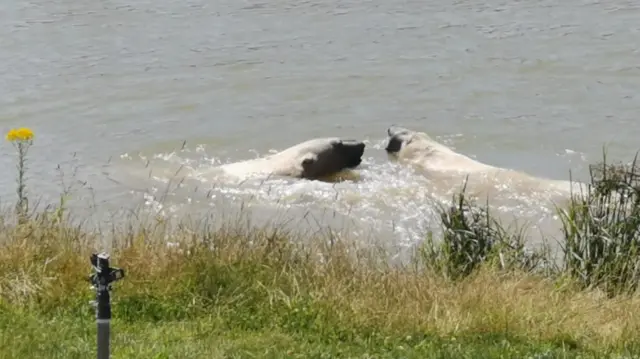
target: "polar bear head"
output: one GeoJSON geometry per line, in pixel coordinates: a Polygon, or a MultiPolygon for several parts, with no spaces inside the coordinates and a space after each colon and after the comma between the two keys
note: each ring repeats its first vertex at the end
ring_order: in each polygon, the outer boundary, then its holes
{"type": "Polygon", "coordinates": [[[327,138],[325,139],[315,139],[305,142],[294,147],[298,151],[304,153],[302,157],[301,164],[302,171],[299,177],[309,179],[317,179],[333,175],[346,169],[351,169],[355,168],[361,164],[365,146],[363,142],[355,140],[335,138],[327,138]]]}
{"type": "Polygon", "coordinates": [[[434,140],[424,132],[419,132],[393,125],[387,129],[388,138],[385,150],[390,158],[395,159],[417,160],[431,155],[437,152],[451,153],[452,150],[434,140]]]}

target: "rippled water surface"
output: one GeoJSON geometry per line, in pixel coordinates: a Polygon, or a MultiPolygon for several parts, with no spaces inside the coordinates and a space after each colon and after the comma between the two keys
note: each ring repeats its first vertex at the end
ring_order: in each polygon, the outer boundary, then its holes
{"type": "MultiPolygon", "coordinates": [[[[0,3],[0,127],[4,131],[17,126],[33,127],[38,138],[30,153],[30,192],[50,202],[61,192],[56,166],[62,165],[68,185],[73,177],[92,186],[92,194],[76,194],[76,199],[112,209],[145,201],[152,210],[172,212],[191,205],[219,210],[221,201],[252,202],[267,213],[275,206],[289,208],[297,218],[312,209],[329,215],[317,221],[351,221],[405,244],[419,237],[436,199],[449,197],[449,189],[428,183],[410,170],[389,162],[382,151],[386,128],[394,122],[425,131],[463,153],[490,164],[522,170],[538,176],[566,179],[570,170],[584,179],[586,163],[598,160],[604,144],[612,157],[628,161],[640,146],[639,96],[640,84],[640,4],[635,1],[496,1],[253,1],[139,1],[17,0],[0,3]],[[319,136],[340,136],[364,139],[368,144],[359,182],[338,184],[275,180],[234,185],[212,184],[204,174],[215,163],[251,158],[319,136]],[[181,167],[186,179],[165,193],[167,182],[181,167]]],[[[7,142],[0,147],[0,194],[5,202],[14,199],[14,151],[7,142]]],[[[502,203],[503,212],[536,220],[547,213],[532,195],[520,192],[515,200],[502,203]]]]}

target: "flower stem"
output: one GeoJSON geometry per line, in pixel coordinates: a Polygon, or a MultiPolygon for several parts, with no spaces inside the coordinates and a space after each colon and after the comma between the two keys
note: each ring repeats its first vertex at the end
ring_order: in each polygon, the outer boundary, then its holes
{"type": "Polygon", "coordinates": [[[26,165],[26,160],[27,144],[18,141],[17,146],[19,156],[18,161],[18,185],[17,189],[18,201],[16,208],[19,217],[19,221],[22,223],[26,220],[26,216],[28,209],[28,202],[26,196],[26,185],[25,181],[26,165]]]}

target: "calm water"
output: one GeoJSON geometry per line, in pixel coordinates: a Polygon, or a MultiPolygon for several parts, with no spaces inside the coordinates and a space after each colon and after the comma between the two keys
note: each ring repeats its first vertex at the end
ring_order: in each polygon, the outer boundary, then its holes
{"type": "MultiPolygon", "coordinates": [[[[640,90],[640,4],[635,1],[532,0],[398,1],[258,1],[131,0],[17,0],[0,3],[0,130],[29,125],[38,137],[30,153],[30,191],[51,202],[61,190],[55,166],[62,164],[68,186],[73,178],[87,182],[94,190],[75,194],[76,202],[91,201],[109,210],[146,201],[153,210],[174,211],[189,205],[216,209],[222,200],[250,201],[267,212],[277,203],[299,214],[311,208],[331,208],[331,218],[358,222],[404,243],[418,237],[424,216],[432,207],[428,198],[449,196],[424,184],[409,171],[388,163],[380,147],[387,127],[394,122],[426,131],[460,151],[494,165],[524,170],[539,176],[567,179],[569,170],[584,178],[586,162],[598,160],[604,144],[611,156],[628,161],[638,149],[640,90]],[[214,163],[248,158],[319,136],[343,136],[368,140],[362,182],[335,185],[298,181],[230,186],[209,183],[203,174],[214,163]],[[189,177],[178,190],[170,190],[161,209],[158,203],[167,181],[180,166],[187,166],[189,177]]],[[[14,199],[14,151],[7,142],[0,147],[0,194],[5,202],[14,199]]],[[[508,211],[544,214],[534,200],[525,200],[508,211]]]]}

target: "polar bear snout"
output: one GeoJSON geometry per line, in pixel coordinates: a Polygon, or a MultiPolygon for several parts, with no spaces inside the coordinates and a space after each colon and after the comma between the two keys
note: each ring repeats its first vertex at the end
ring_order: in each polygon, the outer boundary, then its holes
{"type": "Polygon", "coordinates": [[[388,139],[387,144],[384,150],[388,153],[396,153],[400,151],[401,150],[403,141],[399,138],[397,136],[393,136],[388,139]]]}
{"type": "Polygon", "coordinates": [[[315,179],[333,175],[347,169],[351,169],[355,168],[361,164],[365,148],[364,142],[353,140],[335,140],[331,141],[330,146],[309,156],[302,161],[302,165],[303,171],[301,175],[302,178],[315,179]]]}
{"type": "Polygon", "coordinates": [[[362,157],[364,153],[365,148],[365,144],[363,142],[355,140],[342,140],[337,144],[336,148],[340,155],[344,159],[345,167],[348,168],[354,168],[360,165],[362,161],[362,157]]]}

